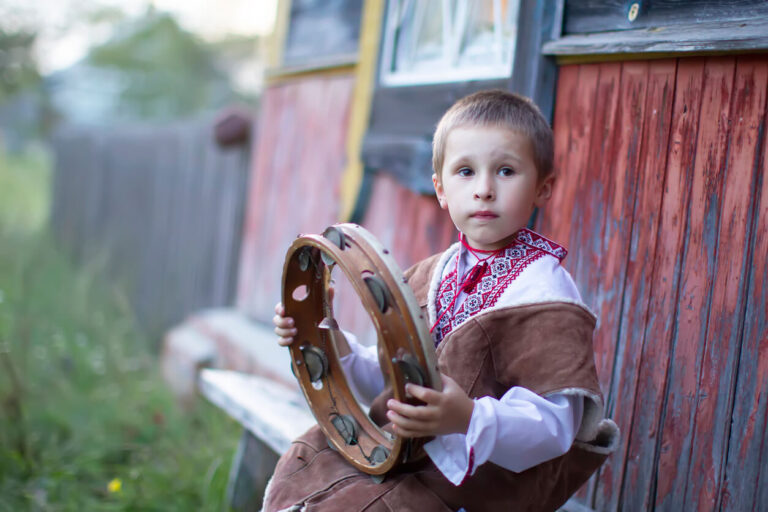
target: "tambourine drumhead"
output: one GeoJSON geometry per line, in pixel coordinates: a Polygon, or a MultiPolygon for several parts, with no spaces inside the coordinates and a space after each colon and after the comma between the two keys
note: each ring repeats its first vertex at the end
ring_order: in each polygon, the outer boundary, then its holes
{"type": "Polygon", "coordinates": [[[389,377],[395,399],[400,401],[414,403],[413,399],[405,395],[404,387],[408,381],[441,390],[441,380],[437,369],[435,351],[424,316],[394,259],[367,230],[355,224],[338,224],[328,228],[322,235],[306,235],[298,237],[288,249],[284,265],[282,297],[286,316],[294,318],[297,333],[290,347],[292,368],[319,424],[329,441],[346,459],[360,470],[373,475],[382,475],[411,456],[410,441],[385,432],[374,423],[356,401],[348,385],[335,348],[334,338],[342,335],[334,318],[328,292],[331,268],[336,265],[348,278],[376,328],[382,372],[389,377]]]}

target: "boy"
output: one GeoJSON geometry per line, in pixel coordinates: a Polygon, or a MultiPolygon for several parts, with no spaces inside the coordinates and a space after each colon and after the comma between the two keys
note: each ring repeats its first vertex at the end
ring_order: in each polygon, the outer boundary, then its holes
{"type": "MultiPolygon", "coordinates": [[[[433,142],[433,182],[440,207],[447,210],[459,233],[459,243],[409,269],[405,274],[420,303],[426,307],[444,384],[442,392],[408,384],[407,391],[427,405],[413,406],[396,401],[383,391],[371,405],[371,417],[387,422],[396,434],[406,437],[436,436],[424,447],[429,457],[423,463],[408,466],[387,475],[384,483],[376,484],[329,449],[317,426],[298,439],[278,464],[264,504],[267,512],[296,506],[295,510],[438,510],[556,510],[597,468],[617,444],[618,430],[613,422],[602,418],[602,400],[594,366],[591,340],[596,318],[583,304],[570,275],[560,265],[566,249],[525,228],[535,206],[543,206],[550,197],[554,180],[552,130],[537,108],[528,99],[503,91],[482,91],[461,99],[447,111],[437,126],[433,142]]],[[[375,353],[351,341],[341,363],[361,380],[351,383],[360,397],[381,391],[381,384],[365,378],[376,364],[375,353]]],[[[295,331],[278,303],[274,320],[280,344],[290,344],[295,331]]]]}

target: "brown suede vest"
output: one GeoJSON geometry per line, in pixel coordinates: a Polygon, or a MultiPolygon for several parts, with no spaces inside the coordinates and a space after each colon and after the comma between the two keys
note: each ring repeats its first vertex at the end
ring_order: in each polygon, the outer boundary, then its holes
{"type": "MultiPolygon", "coordinates": [[[[615,441],[603,435],[592,444],[578,442],[565,454],[520,473],[512,472],[490,462],[483,464],[459,486],[455,486],[438,471],[429,459],[387,475],[385,483],[373,485],[360,472],[331,469],[339,462],[346,464],[337,454],[327,454],[315,429],[298,440],[304,451],[294,455],[305,462],[309,459],[324,460],[312,470],[310,463],[286,473],[279,463],[265,510],[274,510],[301,502],[308,510],[413,510],[421,512],[465,509],[469,512],[511,510],[555,510],[573,494],[604,461],[609,450],[602,445],[615,441]],[[298,473],[303,476],[293,484],[283,480],[290,476],[296,480],[298,473]],[[329,481],[328,474],[333,474],[336,481],[329,481]],[[311,482],[319,478],[324,482],[311,482]]],[[[523,386],[541,395],[557,392],[568,392],[592,398],[592,409],[602,407],[592,348],[592,334],[596,320],[585,308],[571,303],[554,302],[502,308],[477,314],[450,333],[437,348],[439,370],[457,381],[471,398],[490,396],[499,398],[512,386],[523,386]]],[[[426,307],[430,278],[440,255],[436,255],[414,266],[405,273],[420,305],[426,307]]],[[[384,418],[386,399],[391,395],[385,391],[371,406],[371,418],[384,418]]]]}

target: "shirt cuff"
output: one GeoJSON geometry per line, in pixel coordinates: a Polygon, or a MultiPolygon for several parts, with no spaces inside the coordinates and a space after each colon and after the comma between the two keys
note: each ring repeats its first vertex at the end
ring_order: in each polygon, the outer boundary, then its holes
{"type": "Polygon", "coordinates": [[[474,407],[469,426],[466,434],[451,434],[438,436],[423,447],[436,466],[447,479],[457,486],[474,473],[477,467],[488,459],[492,451],[497,434],[497,425],[493,408],[492,398],[486,397],[474,400],[474,407]]]}
{"type": "Polygon", "coordinates": [[[500,401],[488,396],[476,400],[467,434],[452,434],[439,436],[425,445],[425,450],[441,473],[455,485],[459,485],[476,471],[477,467],[489,460],[511,471],[520,472],[566,452],[572,443],[581,418],[581,398],[557,394],[544,398],[524,388],[516,387],[509,390],[500,401]]]}

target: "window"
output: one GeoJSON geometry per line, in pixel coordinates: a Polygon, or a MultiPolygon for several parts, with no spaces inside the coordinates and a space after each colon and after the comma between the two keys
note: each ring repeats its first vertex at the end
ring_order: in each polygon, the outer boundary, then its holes
{"type": "Polygon", "coordinates": [[[353,63],[357,61],[358,43],[363,0],[291,0],[286,39],[284,46],[283,65],[287,67],[308,67],[336,65],[353,63]]]}
{"type": "Polygon", "coordinates": [[[389,0],[382,55],[381,84],[385,86],[407,85],[503,78],[511,76],[517,31],[519,0],[389,0]]]}

